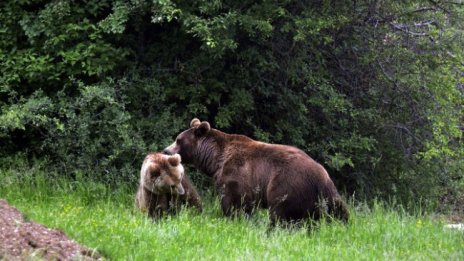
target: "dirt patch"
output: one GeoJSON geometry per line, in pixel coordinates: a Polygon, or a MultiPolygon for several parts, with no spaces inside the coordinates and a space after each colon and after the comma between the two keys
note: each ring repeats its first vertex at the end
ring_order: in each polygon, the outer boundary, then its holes
{"type": "Polygon", "coordinates": [[[68,238],[62,231],[48,228],[43,225],[30,221],[26,221],[21,213],[15,208],[11,206],[4,200],[0,200],[0,260],[29,260],[32,258],[51,260],[103,260],[101,256],[93,251],[80,245],[76,242],[68,238]]]}

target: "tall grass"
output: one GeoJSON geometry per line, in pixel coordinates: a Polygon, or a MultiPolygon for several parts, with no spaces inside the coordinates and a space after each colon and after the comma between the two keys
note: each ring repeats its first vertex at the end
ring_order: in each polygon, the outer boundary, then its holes
{"type": "Polygon", "coordinates": [[[111,260],[293,260],[297,259],[312,260],[464,260],[464,233],[443,228],[443,222],[421,214],[410,213],[393,206],[387,206],[379,202],[370,205],[350,202],[351,218],[349,225],[322,222],[318,227],[310,232],[305,227],[291,229],[277,228],[267,233],[268,218],[266,211],[260,211],[253,217],[249,219],[242,218],[230,219],[222,217],[216,197],[206,196],[205,209],[201,214],[193,210],[185,209],[175,216],[170,216],[154,221],[137,212],[133,206],[133,195],[137,184],[124,184],[114,187],[84,179],[75,181],[33,169],[21,170],[0,170],[0,198],[4,198],[25,214],[27,218],[64,231],[68,236],[85,245],[96,250],[111,260]]]}

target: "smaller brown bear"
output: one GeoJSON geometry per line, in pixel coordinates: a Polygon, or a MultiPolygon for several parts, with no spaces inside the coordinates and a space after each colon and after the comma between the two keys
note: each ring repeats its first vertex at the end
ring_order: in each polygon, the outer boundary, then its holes
{"type": "Polygon", "coordinates": [[[202,205],[200,197],[196,190],[186,175],[184,175],[184,168],[182,167],[180,154],[176,154],[171,156],[158,153],[150,153],[145,157],[140,174],[140,182],[135,201],[136,207],[143,212],[148,212],[149,216],[154,217],[160,216],[167,212],[174,213],[182,205],[192,206],[196,208],[200,211],[202,210],[202,205]]]}

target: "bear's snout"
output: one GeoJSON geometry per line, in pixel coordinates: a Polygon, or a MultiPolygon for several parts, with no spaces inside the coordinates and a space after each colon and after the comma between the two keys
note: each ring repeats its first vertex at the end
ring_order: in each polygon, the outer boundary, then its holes
{"type": "Polygon", "coordinates": [[[175,188],[178,195],[184,195],[185,193],[185,191],[181,183],[180,183],[176,186],[173,187],[175,188]]]}
{"type": "Polygon", "coordinates": [[[169,155],[173,155],[177,153],[178,153],[179,148],[177,147],[177,143],[175,140],[174,142],[163,150],[163,154],[169,155]]]}

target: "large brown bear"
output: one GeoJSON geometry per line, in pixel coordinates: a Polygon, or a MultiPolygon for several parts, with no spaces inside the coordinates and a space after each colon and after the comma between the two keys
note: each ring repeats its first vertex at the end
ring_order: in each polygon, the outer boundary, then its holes
{"type": "Polygon", "coordinates": [[[255,207],[269,208],[271,227],[278,221],[296,221],[307,218],[318,219],[326,212],[345,222],[349,220],[349,213],[326,170],[303,151],[291,146],[270,144],[253,140],[243,135],[228,134],[212,128],[208,122],[194,118],[191,122],[190,127],[178,135],[175,142],[162,152],[169,154],[180,154],[184,163],[189,163],[194,165],[207,175],[214,178],[215,184],[220,196],[221,205],[223,212],[226,216],[233,214],[235,210],[241,210],[250,215],[255,207]]]}
{"type": "Polygon", "coordinates": [[[186,205],[196,207],[200,212],[202,209],[202,205],[200,197],[188,178],[184,173],[184,169],[181,163],[181,158],[179,154],[175,154],[171,156],[160,153],[150,153],[145,158],[140,173],[140,182],[135,201],[137,208],[144,212],[148,212],[149,216],[154,217],[160,216],[168,212],[174,212],[182,205],[186,205]]]}

